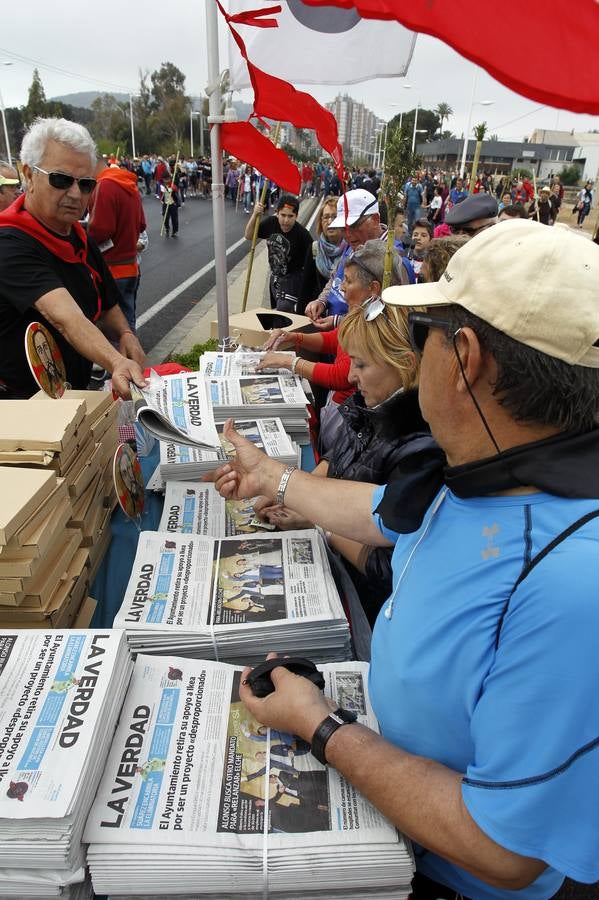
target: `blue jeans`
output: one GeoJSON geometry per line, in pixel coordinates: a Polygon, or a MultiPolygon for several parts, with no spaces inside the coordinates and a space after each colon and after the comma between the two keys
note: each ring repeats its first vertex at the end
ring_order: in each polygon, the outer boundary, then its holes
{"type": "Polygon", "coordinates": [[[131,331],[135,334],[136,330],[136,300],[139,282],[139,275],[123,278],[115,279],[121,298],[119,305],[126,318],[131,331]]]}
{"type": "Polygon", "coordinates": [[[408,229],[411,235],[414,224],[421,216],[421,206],[412,207],[414,206],[407,206],[407,223],[408,229]]]}

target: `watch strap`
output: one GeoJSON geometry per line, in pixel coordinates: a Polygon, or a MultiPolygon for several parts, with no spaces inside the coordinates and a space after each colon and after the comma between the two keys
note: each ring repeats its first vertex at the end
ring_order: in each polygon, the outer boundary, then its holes
{"type": "Polygon", "coordinates": [[[311,745],[311,754],[322,764],[327,766],[326,753],[326,746],[330,738],[338,729],[344,725],[356,722],[357,718],[357,713],[339,707],[322,721],[316,729],[312,738],[311,745]]]}

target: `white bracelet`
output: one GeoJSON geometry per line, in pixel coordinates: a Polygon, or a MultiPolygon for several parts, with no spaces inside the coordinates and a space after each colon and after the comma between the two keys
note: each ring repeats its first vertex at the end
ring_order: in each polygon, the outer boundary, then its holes
{"type": "Polygon", "coordinates": [[[296,375],[296,368],[298,364],[301,360],[301,358],[296,356],[293,360],[291,366],[291,370],[292,374],[296,375]]]}
{"type": "Polygon", "coordinates": [[[284,504],[284,499],[287,486],[292,473],[297,470],[297,466],[288,466],[282,474],[275,497],[275,504],[283,506],[284,504]]]}

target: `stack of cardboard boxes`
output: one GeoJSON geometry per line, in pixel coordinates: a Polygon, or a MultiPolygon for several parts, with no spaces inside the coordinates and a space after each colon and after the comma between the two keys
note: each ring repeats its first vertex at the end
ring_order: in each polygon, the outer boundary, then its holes
{"type": "Polygon", "coordinates": [[[118,442],[116,405],[109,393],[69,391],[60,401],[37,395],[29,401],[3,401],[0,429],[0,493],[3,498],[0,515],[0,627],[60,628],[89,625],[95,603],[87,597],[87,592],[110,542],[110,515],[114,505],[112,478],[112,458],[118,442]]]}

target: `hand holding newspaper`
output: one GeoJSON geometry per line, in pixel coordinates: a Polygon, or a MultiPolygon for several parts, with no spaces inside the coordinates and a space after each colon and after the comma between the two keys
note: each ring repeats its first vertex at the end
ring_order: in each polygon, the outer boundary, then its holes
{"type": "Polygon", "coordinates": [[[214,422],[212,410],[208,402],[203,377],[195,372],[183,372],[179,374],[162,378],[151,369],[149,384],[144,389],[131,383],[131,395],[134,402],[137,420],[153,435],[163,441],[170,441],[191,446],[220,447],[220,443],[214,422]]]}

